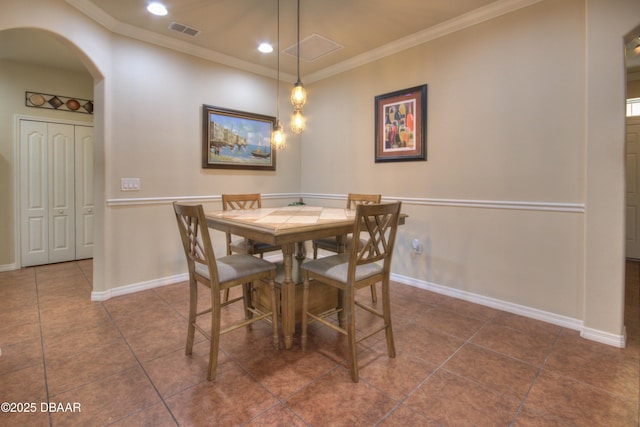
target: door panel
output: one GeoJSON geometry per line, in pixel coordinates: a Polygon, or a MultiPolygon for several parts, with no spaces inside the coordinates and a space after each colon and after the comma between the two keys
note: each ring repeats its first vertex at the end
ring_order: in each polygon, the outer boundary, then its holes
{"type": "Polygon", "coordinates": [[[75,207],[74,142],[74,126],[52,123],[48,124],[49,139],[49,188],[50,204],[49,214],[50,222],[49,243],[49,262],[56,262],[67,261],[75,259],[75,207]]]}
{"type": "Polygon", "coordinates": [[[21,262],[23,266],[43,264],[48,262],[48,236],[49,232],[48,221],[48,189],[47,178],[48,172],[47,157],[48,146],[47,139],[47,123],[22,121],[20,136],[20,196],[21,224],[20,228],[21,238],[21,262]]]}
{"type": "Polygon", "coordinates": [[[76,126],[75,131],[75,172],[76,176],[75,180],[76,184],[76,228],[75,232],[76,238],[76,259],[90,258],[93,256],[94,236],[93,232],[94,214],[93,180],[94,172],[93,133],[93,128],[84,126],[76,126]]]}

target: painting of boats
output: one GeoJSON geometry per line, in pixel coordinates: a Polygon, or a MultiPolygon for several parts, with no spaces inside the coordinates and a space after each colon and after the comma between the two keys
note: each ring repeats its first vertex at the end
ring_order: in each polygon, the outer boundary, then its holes
{"type": "Polygon", "coordinates": [[[252,156],[259,158],[267,158],[271,156],[271,152],[269,151],[263,151],[261,148],[254,150],[251,152],[252,156]]]}
{"type": "Polygon", "coordinates": [[[273,117],[203,105],[203,168],[257,169],[275,170],[275,150],[272,150],[271,141],[271,132],[276,123],[273,117]]]}

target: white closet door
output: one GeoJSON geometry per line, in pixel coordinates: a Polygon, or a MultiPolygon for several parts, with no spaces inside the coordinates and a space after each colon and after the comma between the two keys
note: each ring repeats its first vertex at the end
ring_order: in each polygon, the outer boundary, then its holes
{"type": "Polygon", "coordinates": [[[94,201],[93,192],[94,164],[93,141],[93,128],[86,126],[75,126],[75,155],[76,209],[76,259],[83,259],[93,257],[94,236],[93,232],[94,224],[94,201]]]}
{"type": "Polygon", "coordinates": [[[94,162],[93,157],[93,128],[88,126],[20,120],[20,222],[21,266],[30,266],[93,257],[94,236],[93,231],[94,210],[93,185],[94,162]]]}
{"type": "Polygon", "coordinates": [[[20,223],[21,243],[21,266],[28,266],[48,263],[49,257],[48,249],[49,245],[48,192],[48,155],[47,124],[42,122],[21,121],[20,144],[20,201],[21,219],[20,223]]]}
{"type": "Polygon", "coordinates": [[[640,259],[640,118],[636,117],[628,117],[626,127],[626,200],[626,258],[640,259]]]}
{"type": "Polygon", "coordinates": [[[49,173],[49,262],[53,263],[75,259],[75,168],[74,125],[48,123],[49,173]]]}

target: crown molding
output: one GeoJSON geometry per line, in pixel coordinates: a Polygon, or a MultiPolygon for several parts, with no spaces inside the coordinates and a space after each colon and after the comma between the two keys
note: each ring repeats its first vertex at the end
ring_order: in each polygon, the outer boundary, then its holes
{"type": "MultiPolygon", "coordinates": [[[[542,1],[543,0],[498,0],[488,5],[449,20],[409,36],[400,39],[359,55],[347,60],[306,76],[304,81],[311,83],[339,74],[430,41],[542,1]]],[[[174,50],[217,63],[275,79],[277,75],[276,70],[267,67],[261,66],[179,40],[126,24],[118,21],[93,4],[90,0],[67,0],[65,1],[110,31],[114,33],[174,50]]],[[[280,72],[280,80],[294,82],[297,78],[292,75],[280,72]]]]}
{"type": "Polygon", "coordinates": [[[451,19],[442,23],[387,44],[342,62],[305,76],[305,81],[309,83],[315,82],[367,64],[447,35],[467,28],[542,1],[543,0],[499,0],[486,6],[451,19]]]}
{"type": "MultiPolygon", "coordinates": [[[[275,79],[277,76],[277,70],[261,66],[186,42],[143,29],[118,21],[106,13],[100,8],[96,6],[88,0],[67,0],[65,1],[113,33],[121,35],[197,57],[217,63],[264,76],[275,79]]],[[[280,72],[280,80],[291,82],[295,82],[296,77],[287,73],[280,72]]]]}

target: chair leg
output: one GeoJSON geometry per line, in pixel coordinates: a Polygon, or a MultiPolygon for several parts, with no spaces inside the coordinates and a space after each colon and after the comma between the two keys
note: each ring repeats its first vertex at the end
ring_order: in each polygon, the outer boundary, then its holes
{"type": "Polygon", "coordinates": [[[272,321],[273,331],[273,341],[274,349],[279,349],[278,324],[278,316],[275,284],[273,280],[269,280],[269,285],[271,296],[272,321]]]}
{"type": "Polygon", "coordinates": [[[186,343],[185,354],[188,355],[192,354],[192,350],[194,341],[195,327],[194,325],[196,320],[197,306],[198,293],[197,288],[198,285],[196,280],[190,278],[189,284],[190,292],[189,312],[188,327],[187,339],[186,343]]]}
{"type": "Polygon", "coordinates": [[[309,280],[306,274],[305,274],[303,286],[302,310],[301,319],[301,346],[303,351],[307,350],[306,349],[307,343],[307,336],[308,318],[307,311],[308,313],[309,284],[309,280]]]}
{"type": "Polygon", "coordinates": [[[351,378],[353,382],[359,382],[358,368],[356,346],[355,321],[354,315],[355,313],[355,299],[353,287],[349,286],[344,292],[345,298],[344,304],[345,316],[345,329],[347,333],[348,346],[350,369],[351,378]]]}
{"type": "Polygon", "coordinates": [[[253,284],[249,282],[242,285],[243,299],[243,303],[245,315],[245,320],[249,320],[253,317],[253,313],[248,308],[254,308],[253,303],[253,293],[252,295],[253,284]]]}
{"type": "Polygon", "coordinates": [[[375,303],[377,302],[377,295],[376,284],[372,284],[370,288],[371,290],[371,294],[372,302],[375,303]]]}
{"type": "Polygon", "coordinates": [[[217,370],[218,357],[220,341],[221,319],[221,305],[219,298],[215,298],[212,292],[212,310],[211,315],[212,319],[211,330],[211,338],[209,356],[209,363],[207,377],[209,381],[215,379],[217,370]]]}
{"type": "Polygon", "coordinates": [[[229,299],[229,289],[225,289],[223,295],[223,302],[227,302],[229,299]]]}
{"type": "Polygon", "coordinates": [[[392,329],[392,323],[390,309],[390,295],[389,282],[384,280],[383,279],[382,286],[382,293],[383,315],[384,320],[385,324],[385,332],[387,344],[388,355],[391,359],[396,357],[394,341],[392,329]]]}
{"type": "Polygon", "coordinates": [[[344,296],[345,298],[345,293],[342,289],[338,289],[338,305],[337,309],[339,310],[338,317],[338,325],[342,328],[344,329],[345,321],[345,303],[344,296]]]}
{"type": "Polygon", "coordinates": [[[313,259],[317,259],[318,248],[317,244],[313,244],[313,259]]]}

